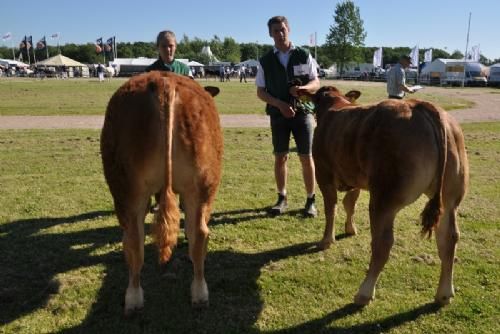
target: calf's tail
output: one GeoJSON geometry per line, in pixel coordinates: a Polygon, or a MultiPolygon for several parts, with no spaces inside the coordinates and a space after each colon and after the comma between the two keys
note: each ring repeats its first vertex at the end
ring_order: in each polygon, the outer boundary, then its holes
{"type": "Polygon", "coordinates": [[[164,111],[164,117],[165,131],[162,131],[165,135],[165,184],[161,191],[159,210],[156,219],[153,232],[159,253],[159,262],[163,263],[169,260],[176,245],[179,229],[179,224],[180,214],[175,195],[172,188],[172,154],[174,117],[175,87],[169,85],[168,78],[162,78],[162,84],[157,88],[161,106],[164,111]]]}
{"type": "Polygon", "coordinates": [[[438,169],[437,173],[438,177],[438,181],[436,191],[433,197],[426,204],[421,214],[423,228],[421,232],[424,237],[426,235],[430,238],[434,229],[438,223],[443,213],[442,193],[445,174],[445,170],[447,159],[447,138],[446,127],[442,118],[443,116],[435,106],[426,102],[422,102],[425,112],[425,113],[431,120],[434,131],[435,141],[438,146],[438,169]]]}

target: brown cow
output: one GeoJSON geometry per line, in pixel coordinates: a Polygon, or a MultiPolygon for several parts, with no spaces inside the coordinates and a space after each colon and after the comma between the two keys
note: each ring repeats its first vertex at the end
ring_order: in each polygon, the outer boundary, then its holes
{"type": "Polygon", "coordinates": [[[324,250],[334,242],[334,216],[338,190],[347,191],[343,202],[347,215],[345,230],[347,234],[357,234],[352,219],[360,188],[370,191],[369,211],[371,235],[371,259],[368,272],[355,298],[355,304],[366,305],[374,298],[376,282],[388,258],[393,242],[393,225],[396,214],[403,208],[418,199],[421,194],[426,194],[430,199],[422,213],[423,233],[430,235],[435,230],[439,256],[442,262],[440,279],[435,300],[441,304],[448,304],[454,295],[453,280],[453,264],[459,231],[456,219],[457,208],[465,194],[468,183],[468,164],[462,131],[456,121],[446,112],[432,103],[416,100],[387,100],[371,106],[356,106],[352,103],[361,95],[359,91],[351,91],[344,96],[335,87],[322,87],[316,94],[317,127],[314,134],[313,149],[317,181],[324,198],[326,225],[323,238],[318,246],[324,250]]]}
{"type": "Polygon", "coordinates": [[[210,216],[211,208],[220,179],[223,144],[219,118],[212,96],[218,94],[218,89],[214,87],[203,88],[192,79],[169,73],[151,72],[130,79],[112,97],[108,105],[101,137],[101,150],[105,177],[113,197],[117,217],[124,232],[123,239],[124,252],[129,269],[129,282],[125,298],[125,315],[131,314],[135,309],[143,308],[143,291],[140,284],[140,273],[144,259],[144,222],[151,194],[161,193],[160,208],[155,218],[154,233],[159,252],[160,262],[167,262],[177,241],[180,215],[174,192],[182,197],[185,214],[185,229],[189,244],[189,253],[194,269],[194,279],[191,286],[191,298],[194,306],[208,305],[208,290],[204,276],[204,265],[209,231],[207,226],[210,216]]]}

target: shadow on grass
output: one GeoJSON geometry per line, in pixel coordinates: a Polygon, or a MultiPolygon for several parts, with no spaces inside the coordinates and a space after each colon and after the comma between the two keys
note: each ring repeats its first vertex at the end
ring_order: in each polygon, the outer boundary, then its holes
{"type": "MultiPolygon", "coordinates": [[[[268,263],[313,253],[318,251],[313,243],[304,243],[252,254],[224,251],[209,252],[206,261],[206,277],[210,292],[210,308],[201,311],[190,308],[190,287],[192,276],[192,266],[189,260],[185,244],[180,246],[169,263],[163,267],[158,266],[156,250],[150,244],[145,247],[145,263],[142,274],[142,282],[145,294],[145,309],[131,319],[123,319],[123,298],[128,279],[127,271],[121,250],[98,254],[94,250],[122,240],[120,227],[99,227],[97,219],[95,228],[72,232],[56,233],[39,233],[46,229],[61,224],[68,224],[110,215],[110,211],[98,211],[80,215],[62,218],[46,218],[14,221],[0,226],[0,311],[0,324],[5,325],[45,307],[56,317],[71,318],[71,306],[50,305],[50,298],[66,292],[59,290],[62,283],[67,289],[87,289],[70,293],[77,296],[88,295],[88,286],[76,288],[66,282],[58,282],[57,275],[73,270],[99,265],[105,269],[99,286],[91,280],[83,283],[98,290],[95,298],[83,321],[75,327],[61,330],[62,333],[260,333],[255,324],[263,309],[263,301],[258,283],[262,268],[268,263]]],[[[427,305],[371,323],[362,324],[347,328],[329,327],[337,320],[354,314],[361,309],[354,305],[347,305],[322,317],[294,327],[269,333],[317,333],[321,332],[350,333],[376,333],[396,327],[436,310],[432,305],[427,305]]],[[[231,212],[220,213],[232,223],[231,212]]]]}

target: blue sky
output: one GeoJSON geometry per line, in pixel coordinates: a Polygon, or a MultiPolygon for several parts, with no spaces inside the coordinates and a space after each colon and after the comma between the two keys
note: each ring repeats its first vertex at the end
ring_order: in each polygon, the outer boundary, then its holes
{"type": "MultiPolygon", "coordinates": [[[[5,1],[1,6],[0,34],[13,33],[12,43],[17,46],[24,35],[32,35],[35,42],[43,36],[59,32],[61,44],[72,43],[80,44],[94,41],[101,36],[105,39],[115,35],[118,42],[153,41],[160,30],[173,30],[179,38],[184,34],[191,38],[212,39],[214,35],[234,38],[238,43],[253,42],[271,44],[273,40],[268,36],[266,22],[273,15],[284,15],[288,17],[291,28],[291,38],[296,45],[309,44],[310,35],[317,33],[318,44],[323,44],[333,22],[334,10],[339,0],[265,0],[239,1],[220,0],[156,1],[105,1],[85,0],[79,2],[67,0],[34,1],[28,0],[21,3],[17,1],[5,1]]],[[[372,0],[353,0],[359,9],[367,36],[365,40],[365,46],[418,46],[422,49],[433,47],[443,49],[451,53],[455,50],[465,52],[469,11],[472,15],[469,46],[480,45],[481,54],[491,59],[500,58],[500,38],[496,24],[500,21],[500,0],[422,0],[418,1],[372,0]]],[[[4,42],[0,42],[9,47],[12,41],[4,42]]],[[[49,44],[55,45],[56,41],[48,39],[49,44]]]]}

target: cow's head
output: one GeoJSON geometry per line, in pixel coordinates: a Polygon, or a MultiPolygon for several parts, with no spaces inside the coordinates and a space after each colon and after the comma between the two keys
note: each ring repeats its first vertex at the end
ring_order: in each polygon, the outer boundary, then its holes
{"type": "Polygon", "coordinates": [[[316,114],[319,119],[324,112],[331,111],[336,111],[341,109],[346,106],[353,105],[356,100],[361,96],[361,92],[354,90],[349,91],[347,94],[343,95],[336,87],[330,86],[323,86],[318,90],[314,96],[314,101],[316,105],[316,114]]]}
{"type": "Polygon", "coordinates": [[[210,86],[206,86],[204,87],[205,91],[206,91],[213,97],[214,97],[219,94],[220,91],[218,87],[210,86]]]}

